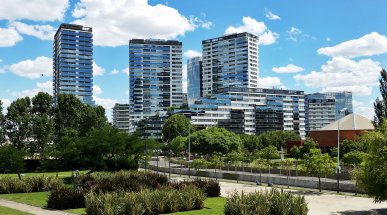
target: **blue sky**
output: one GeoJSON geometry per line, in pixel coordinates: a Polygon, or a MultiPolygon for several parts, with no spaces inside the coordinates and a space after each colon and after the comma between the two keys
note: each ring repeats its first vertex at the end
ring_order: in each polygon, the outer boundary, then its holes
{"type": "Polygon", "coordinates": [[[183,42],[184,65],[188,57],[200,55],[202,40],[221,36],[226,33],[247,31],[260,36],[261,44],[259,48],[260,80],[261,86],[303,90],[307,93],[346,90],[354,91],[354,111],[370,118],[373,114],[372,102],[379,96],[378,83],[379,70],[387,67],[387,30],[385,22],[385,12],[387,1],[379,0],[368,1],[364,0],[321,1],[299,0],[290,1],[270,0],[148,0],[2,0],[0,7],[0,99],[7,105],[18,97],[32,96],[41,91],[52,93],[52,43],[53,35],[61,22],[82,24],[93,28],[94,38],[94,81],[95,101],[106,108],[109,118],[111,114],[110,108],[117,102],[128,102],[128,40],[132,38],[150,38],[177,39],[183,42]]]}

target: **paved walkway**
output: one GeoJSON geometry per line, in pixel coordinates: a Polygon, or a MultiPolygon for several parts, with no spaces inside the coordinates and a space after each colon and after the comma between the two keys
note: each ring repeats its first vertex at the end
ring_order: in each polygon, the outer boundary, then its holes
{"type": "Polygon", "coordinates": [[[71,213],[67,213],[62,211],[52,210],[43,209],[39,207],[29,205],[12,201],[7,200],[3,199],[0,199],[0,205],[6,207],[33,214],[40,215],[74,215],[71,213]]]}

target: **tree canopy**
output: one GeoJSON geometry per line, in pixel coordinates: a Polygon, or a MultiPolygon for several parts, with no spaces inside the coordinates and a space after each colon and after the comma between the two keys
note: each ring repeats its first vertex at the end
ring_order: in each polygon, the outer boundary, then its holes
{"type": "Polygon", "coordinates": [[[188,136],[189,132],[193,133],[197,129],[193,126],[188,118],[182,115],[178,114],[175,114],[165,120],[162,130],[163,140],[168,142],[171,141],[178,136],[182,136],[183,137],[188,136]]]}
{"type": "Polygon", "coordinates": [[[382,99],[377,98],[374,103],[374,108],[375,114],[374,118],[373,123],[375,127],[382,125],[384,121],[387,117],[387,71],[384,69],[383,68],[380,72],[381,78],[380,76],[379,83],[379,87],[382,99]]]}

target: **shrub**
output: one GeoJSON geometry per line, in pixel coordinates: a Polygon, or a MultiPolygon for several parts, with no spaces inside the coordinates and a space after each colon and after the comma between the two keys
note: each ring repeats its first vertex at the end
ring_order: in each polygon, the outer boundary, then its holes
{"type": "Polygon", "coordinates": [[[18,178],[10,177],[0,177],[0,193],[2,194],[17,193],[40,192],[45,191],[49,191],[54,187],[60,186],[60,185],[64,183],[58,179],[54,177],[50,177],[42,175],[42,176],[27,177],[20,180],[18,178]]]}
{"type": "Polygon", "coordinates": [[[85,202],[84,193],[82,190],[71,188],[67,188],[63,186],[58,186],[51,190],[47,202],[47,207],[49,208],[62,210],[74,208],[81,208],[85,207],[85,202]]]}
{"type": "Polygon", "coordinates": [[[196,179],[192,181],[186,181],[174,183],[169,184],[176,189],[180,189],[185,186],[192,185],[197,187],[200,189],[205,193],[207,197],[219,197],[220,195],[220,187],[219,182],[212,180],[208,180],[196,179]]]}
{"type": "Polygon", "coordinates": [[[250,214],[271,215],[305,215],[308,213],[308,209],[307,204],[304,197],[291,194],[290,192],[279,191],[273,188],[270,192],[256,192],[248,194],[242,193],[235,193],[228,197],[225,205],[224,210],[225,215],[246,215],[250,214]]]}
{"type": "Polygon", "coordinates": [[[122,214],[142,215],[168,213],[198,209],[203,209],[205,197],[204,193],[198,188],[193,186],[186,186],[179,190],[176,190],[170,187],[164,187],[158,190],[144,190],[138,193],[132,192],[122,193],[124,192],[100,193],[92,192],[86,195],[86,210],[87,214],[93,214],[98,215],[107,214],[124,215],[122,214]]]}

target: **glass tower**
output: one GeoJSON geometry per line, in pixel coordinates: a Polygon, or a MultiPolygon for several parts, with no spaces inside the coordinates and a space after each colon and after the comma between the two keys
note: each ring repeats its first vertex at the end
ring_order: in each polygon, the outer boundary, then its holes
{"type": "Polygon", "coordinates": [[[61,24],[55,35],[53,46],[53,92],[55,99],[59,93],[63,93],[74,94],[83,102],[90,105],[94,105],[94,102],[92,98],[93,84],[93,44],[92,27],[84,27],[80,25],[66,24],[61,24]]]}
{"type": "Polygon", "coordinates": [[[212,39],[202,41],[203,61],[203,96],[209,96],[227,91],[229,87],[258,88],[259,63],[258,56],[258,37],[252,34],[244,32],[246,33],[231,34],[212,39]]]}
{"type": "Polygon", "coordinates": [[[187,97],[188,103],[189,105],[195,103],[193,102],[201,97],[202,97],[202,62],[201,57],[195,57],[187,60],[187,77],[188,81],[187,85],[187,97]]]}
{"type": "Polygon", "coordinates": [[[142,119],[151,117],[167,111],[169,107],[182,105],[183,96],[182,89],[182,43],[174,40],[155,40],[133,39],[129,41],[129,100],[130,116],[131,132],[137,127],[137,123],[142,119]]]}

